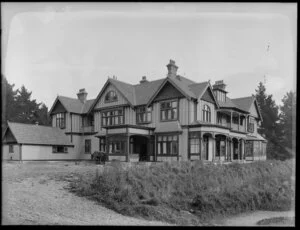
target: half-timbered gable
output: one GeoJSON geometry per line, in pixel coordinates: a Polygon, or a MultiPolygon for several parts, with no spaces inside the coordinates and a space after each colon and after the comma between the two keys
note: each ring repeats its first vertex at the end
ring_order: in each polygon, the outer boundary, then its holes
{"type": "Polygon", "coordinates": [[[154,99],[152,100],[155,102],[165,100],[177,98],[184,98],[185,96],[169,82],[166,82],[165,84],[154,99]]]}
{"type": "Polygon", "coordinates": [[[129,105],[128,99],[120,92],[120,90],[113,85],[112,84],[108,84],[106,88],[103,91],[101,95],[97,101],[96,104],[93,109],[95,110],[104,108],[121,106],[128,105],[129,105]]]}

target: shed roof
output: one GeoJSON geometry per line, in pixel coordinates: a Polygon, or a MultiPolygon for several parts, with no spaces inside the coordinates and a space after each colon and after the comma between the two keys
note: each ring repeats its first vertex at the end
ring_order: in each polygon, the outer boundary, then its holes
{"type": "Polygon", "coordinates": [[[54,127],[36,125],[19,123],[12,122],[8,122],[8,127],[14,136],[16,140],[19,144],[23,144],[46,145],[57,145],[70,146],[74,146],[69,140],[68,138],[61,129],[54,127]]]}

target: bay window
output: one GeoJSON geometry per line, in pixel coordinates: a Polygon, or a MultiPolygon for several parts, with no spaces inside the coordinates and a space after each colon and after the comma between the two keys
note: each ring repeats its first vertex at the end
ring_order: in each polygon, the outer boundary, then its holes
{"type": "Polygon", "coordinates": [[[200,154],[200,132],[190,132],[189,135],[189,150],[190,154],[198,154],[196,155],[200,154]]]}
{"type": "Polygon", "coordinates": [[[102,113],[102,126],[106,126],[117,125],[124,124],[124,113],[123,109],[116,109],[118,110],[114,110],[103,112],[102,113]]]}
{"type": "Polygon", "coordinates": [[[157,155],[178,155],[178,135],[160,135],[158,136],[157,137],[157,155]]]}

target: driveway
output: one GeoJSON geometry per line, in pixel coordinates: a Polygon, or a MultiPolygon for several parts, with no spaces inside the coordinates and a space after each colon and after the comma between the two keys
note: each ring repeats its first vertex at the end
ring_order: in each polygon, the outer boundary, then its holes
{"type": "Polygon", "coordinates": [[[2,163],[2,224],[5,225],[146,225],[169,225],[165,223],[134,218],[124,216],[102,206],[86,198],[76,196],[68,191],[69,181],[73,179],[78,175],[84,173],[88,173],[92,179],[96,174],[96,170],[101,170],[102,166],[82,162],[78,164],[74,162],[54,162],[50,163],[44,162],[36,162],[34,163],[2,163]]]}

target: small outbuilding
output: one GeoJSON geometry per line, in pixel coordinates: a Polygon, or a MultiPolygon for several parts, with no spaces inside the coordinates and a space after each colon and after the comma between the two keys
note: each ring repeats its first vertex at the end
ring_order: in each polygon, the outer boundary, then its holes
{"type": "Polygon", "coordinates": [[[8,126],[5,131],[3,137],[3,151],[2,160],[18,160],[22,161],[31,160],[76,160],[76,157],[74,153],[74,145],[70,142],[68,137],[64,133],[61,129],[55,127],[18,123],[12,122],[8,122],[8,126]]]}

